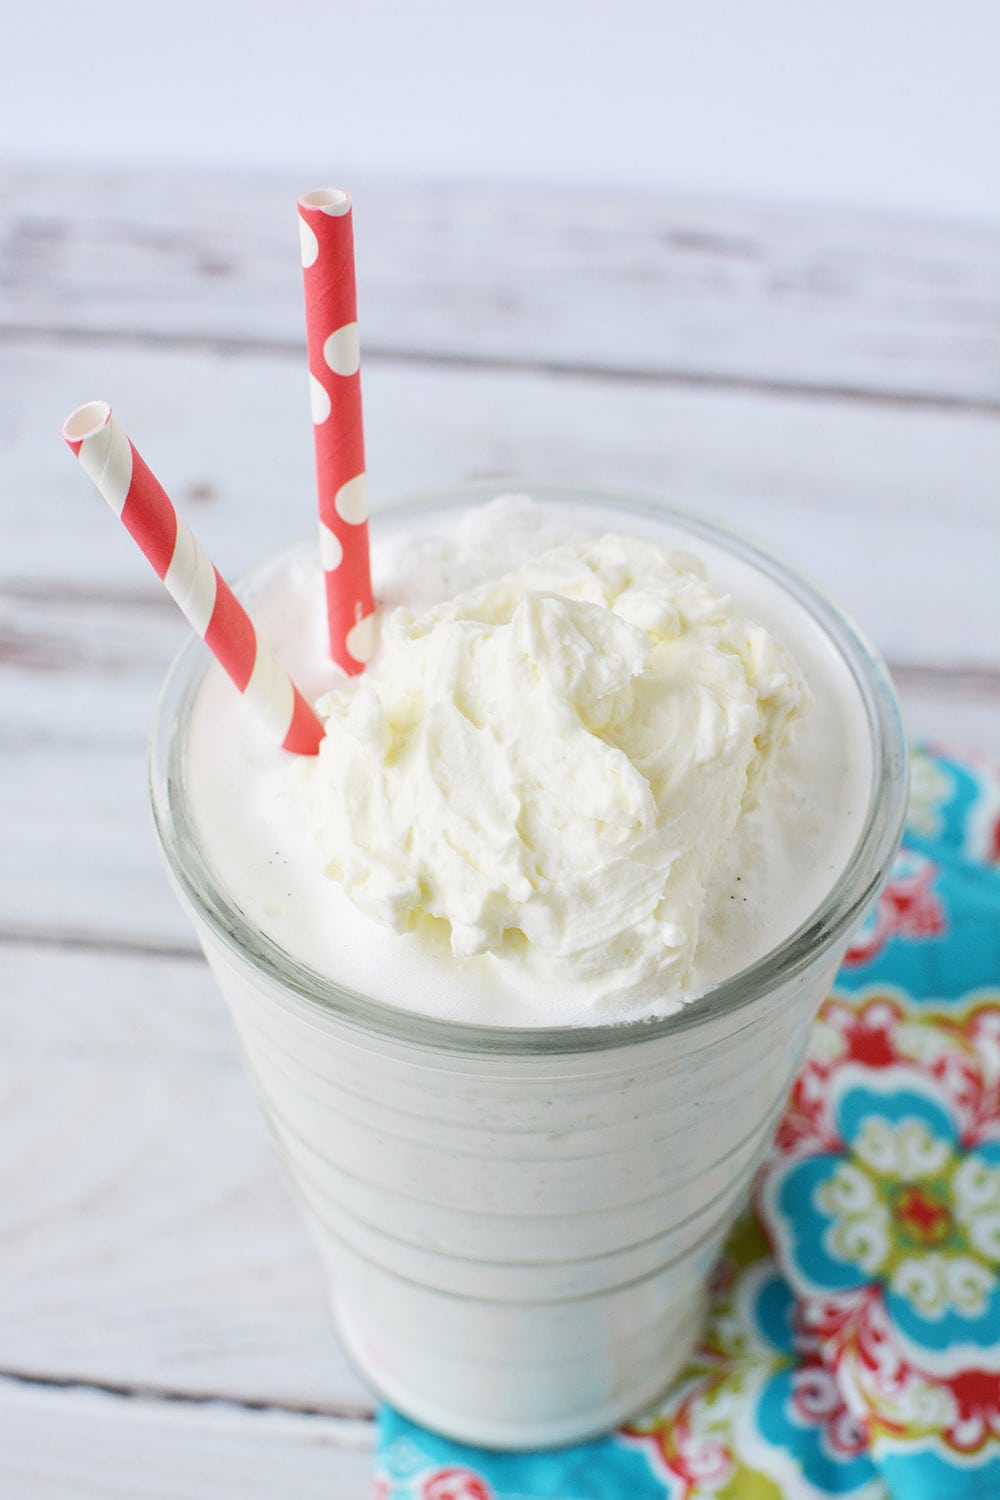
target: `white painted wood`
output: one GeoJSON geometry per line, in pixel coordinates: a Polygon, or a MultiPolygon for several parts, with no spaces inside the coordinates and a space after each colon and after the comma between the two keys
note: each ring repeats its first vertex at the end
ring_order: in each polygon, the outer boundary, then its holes
{"type": "MultiPolygon", "coordinates": [[[[0,818],[5,829],[4,859],[0,867],[0,936],[31,935],[41,940],[76,939],[192,953],[191,932],[172,895],[160,865],[147,809],[143,747],[139,742],[79,747],[69,738],[19,750],[0,746],[0,818]]],[[[987,700],[950,693],[947,683],[933,698],[925,687],[903,697],[910,737],[926,738],[956,750],[1000,754],[1000,714],[995,693],[987,700]]]]}
{"type": "MultiPolygon", "coordinates": [[[[995,564],[1000,527],[1000,420],[969,412],[936,412],[763,394],[636,385],[543,374],[450,371],[386,361],[372,365],[365,385],[370,484],[375,503],[397,492],[482,474],[515,473],[585,480],[659,494],[729,521],[791,558],[842,602],[890,657],[919,664],[995,663],[1000,653],[1000,603],[995,564]]],[[[235,576],[274,547],[315,528],[312,444],[302,368],[296,358],[146,350],[44,348],[28,345],[0,351],[0,387],[8,393],[10,420],[2,458],[18,521],[15,542],[0,555],[0,582],[97,582],[156,592],[148,567],[59,441],[59,424],[68,408],[98,393],[109,396],[130,435],[193,524],[223,573],[235,576]]]]}
{"type": "MultiPolygon", "coordinates": [[[[405,187],[354,183],[363,359],[387,350],[426,356],[637,371],[693,380],[763,382],[975,402],[1000,400],[1000,232],[821,213],[668,202],[654,195],[620,195],[602,185],[596,209],[593,191],[405,187]]],[[[302,184],[289,178],[267,182],[128,172],[78,174],[5,170],[0,178],[0,326],[174,339],[281,343],[300,350],[304,340],[295,198],[302,184]]]]}
{"type": "Polygon", "coordinates": [[[0,1380],[0,1491],[7,1500],[366,1500],[370,1496],[373,1431],[369,1424],[271,1411],[248,1411],[217,1404],[199,1405],[120,1397],[82,1389],[46,1389],[0,1380]]]}
{"type": "Polygon", "coordinates": [[[923,742],[957,755],[982,753],[1000,761],[1000,695],[995,679],[979,682],[957,671],[951,677],[946,671],[930,681],[905,673],[897,673],[897,683],[907,734],[911,742],[923,742]]]}
{"type": "Polygon", "coordinates": [[[3,750],[0,766],[0,813],[6,830],[0,876],[0,935],[128,942],[193,952],[190,933],[174,901],[156,853],[145,794],[144,753],[140,742],[126,747],[91,745],[83,750],[66,742],[3,750]]]}
{"type": "MultiPolygon", "coordinates": [[[[146,810],[144,740],[159,680],[185,630],[133,545],[59,443],[59,424],[71,405],[105,394],[224,572],[234,577],[276,545],[313,529],[315,519],[292,185],[248,183],[219,216],[218,182],[0,173],[0,469],[6,528],[0,556],[0,811],[5,857],[0,863],[0,1365],[36,1377],[292,1408],[265,1412],[0,1383],[0,1494],[34,1497],[360,1495],[368,1490],[371,1397],[344,1361],[327,1318],[323,1284],[237,1059],[226,1017],[160,869],[146,810]]],[[[982,233],[630,199],[603,199],[599,222],[578,193],[357,191],[369,466],[374,497],[481,474],[518,472],[624,486],[688,503],[756,534],[825,584],[896,663],[912,733],[1000,755],[1000,444],[999,237],[982,233]]]]}
{"type": "MultiPolygon", "coordinates": [[[[81,396],[122,390],[121,416],[226,573],[237,574],[271,547],[313,528],[310,434],[294,417],[303,382],[295,359],[172,351],[54,350],[5,349],[0,368],[12,415],[4,462],[19,524],[0,561],[8,592],[0,596],[7,716],[0,804],[10,856],[0,867],[0,927],[188,947],[191,938],[166,889],[147,828],[143,744],[160,677],[185,632],[141,556],[57,438],[59,419],[81,396]]],[[[634,387],[552,376],[452,372],[386,363],[372,369],[367,392],[373,481],[380,493],[483,472],[518,469],[666,492],[743,527],[796,561],[848,608],[903,673],[903,688],[917,686],[914,732],[971,749],[1000,751],[1000,594],[995,585],[1000,521],[1000,423],[976,414],[923,412],[774,396],[634,387]]]]}
{"type": "Polygon", "coordinates": [[[0,984],[5,1039],[0,1064],[0,1371],[358,1415],[370,1414],[374,1399],[342,1355],[328,1312],[324,1277],[283,1179],[278,1157],[239,1061],[227,1013],[201,960],[12,946],[3,950],[0,984]]]}

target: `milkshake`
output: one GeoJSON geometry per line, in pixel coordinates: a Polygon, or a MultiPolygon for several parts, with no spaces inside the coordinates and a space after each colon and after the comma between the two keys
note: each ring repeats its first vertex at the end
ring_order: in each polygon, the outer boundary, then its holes
{"type": "Polygon", "coordinates": [[[565,1442],[605,1430],[655,1397],[683,1362],[698,1328],[705,1279],[781,1112],[816,1010],[850,935],[884,878],[900,831],[904,786],[899,718],[883,670],[848,624],[805,583],[754,549],[697,519],[621,498],[543,487],[543,508],[517,496],[487,506],[484,486],[381,512],[375,528],[374,565],[384,642],[365,679],[338,686],[324,658],[318,562],[303,548],[261,571],[249,589],[254,617],[328,724],[321,756],[295,761],[273,748],[193,650],[182,652],[162,700],[152,761],[154,813],[170,871],[232,1010],[244,1051],[330,1273],[337,1319],[348,1348],[376,1388],[415,1418],[464,1441],[518,1448],[565,1442]]]}

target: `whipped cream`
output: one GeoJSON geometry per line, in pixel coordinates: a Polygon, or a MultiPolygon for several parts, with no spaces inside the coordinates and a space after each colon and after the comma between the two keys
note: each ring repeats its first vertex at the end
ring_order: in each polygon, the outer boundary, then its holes
{"type": "Polygon", "coordinates": [[[315,833],[327,873],[370,918],[399,933],[430,931],[443,922],[452,953],[459,960],[489,953],[536,983],[571,978],[588,1004],[688,983],[707,888],[722,849],[756,796],[809,693],[787,650],[762,626],[746,618],[691,555],[614,534],[562,547],[429,609],[397,609],[384,620],[380,648],[364,676],[329,693],[318,703],[327,733],[317,757],[297,763],[304,820],[315,833]]]}
{"type": "Polygon", "coordinates": [[[184,775],[199,839],[223,892],[269,939],[332,983],[412,1011],[468,1023],[525,1027],[627,1021],[666,1015],[762,957],[811,917],[849,860],[862,824],[871,782],[870,738],[864,705],[851,671],[820,625],[788,590],[719,542],[692,536],[653,507],[620,510],[585,498],[543,505],[509,495],[484,504],[373,518],[373,580],[381,605],[382,643],[364,676],[346,684],[327,655],[322,574],[314,543],[291,550],[260,572],[247,597],[259,629],[328,722],[328,744],[314,762],[278,750],[217,666],[210,664],[192,708],[184,775]]]}

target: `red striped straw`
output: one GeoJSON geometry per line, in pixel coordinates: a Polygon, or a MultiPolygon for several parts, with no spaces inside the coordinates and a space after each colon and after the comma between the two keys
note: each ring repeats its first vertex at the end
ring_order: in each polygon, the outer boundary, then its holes
{"type": "Polygon", "coordinates": [[[260,644],[252,622],[117,421],[105,401],[81,405],[68,416],[62,427],[63,437],[113,511],[118,515],[180,608],[281,747],[300,754],[316,754],[325,731],[318,718],[270,651],[260,644]]]}
{"type": "Polygon", "coordinates": [[[339,188],[309,191],[297,200],[304,275],[307,344],[318,488],[320,551],[325,580],[330,656],[350,675],[361,672],[375,645],[367,522],[368,511],[363,433],[352,206],[350,195],[339,188]]]}

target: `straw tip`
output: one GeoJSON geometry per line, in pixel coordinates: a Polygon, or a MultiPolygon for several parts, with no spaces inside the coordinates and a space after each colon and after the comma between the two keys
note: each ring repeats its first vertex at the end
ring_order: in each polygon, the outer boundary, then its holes
{"type": "Polygon", "coordinates": [[[105,401],[92,401],[75,408],[66,418],[62,425],[61,434],[68,445],[76,447],[87,438],[92,436],[106,426],[111,416],[111,405],[105,401]]]}
{"type": "Polygon", "coordinates": [[[350,211],[352,204],[351,196],[346,190],[334,187],[328,187],[308,191],[299,197],[298,204],[300,208],[317,209],[331,216],[344,216],[350,211]]]}

